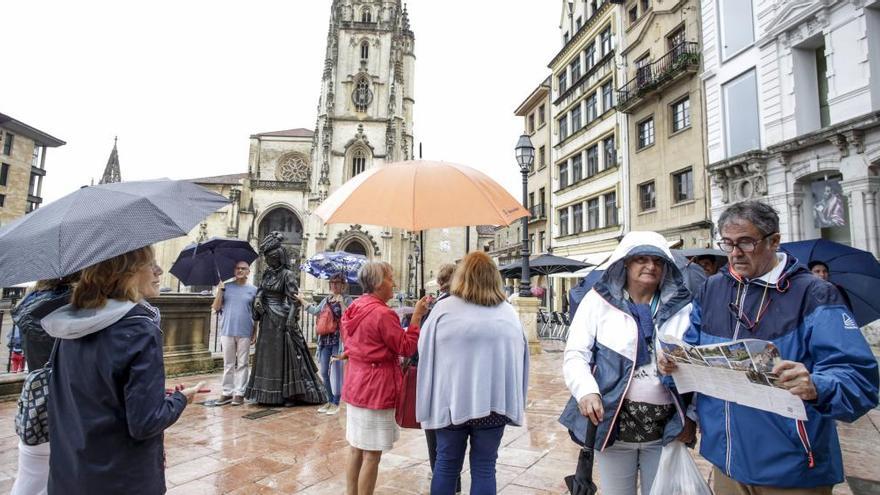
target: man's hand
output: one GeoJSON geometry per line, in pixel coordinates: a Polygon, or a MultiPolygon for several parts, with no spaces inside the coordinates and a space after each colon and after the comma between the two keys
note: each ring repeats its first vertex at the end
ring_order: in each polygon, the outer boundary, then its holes
{"type": "Polygon", "coordinates": [[[223,290],[225,288],[225,284],[224,281],[221,280],[218,284],[218,286],[217,284],[218,290],[223,290]]]}
{"type": "Polygon", "coordinates": [[[579,410],[582,415],[590,419],[593,424],[596,425],[603,419],[604,411],[600,395],[595,393],[585,395],[578,403],[579,410]]]}
{"type": "Polygon", "coordinates": [[[658,355],[658,368],[661,373],[665,375],[669,375],[677,369],[677,364],[673,361],[667,358],[661,351],[658,355]]]}
{"type": "Polygon", "coordinates": [[[192,403],[195,395],[204,387],[204,381],[200,381],[194,386],[186,388],[181,388],[177,390],[182,393],[186,398],[188,404],[192,403]]]}
{"type": "Polygon", "coordinates": [[[696,437],[696,424],[691,418],[685,417],[683,428],[680,434],[675,439],[685,444],[690,444],[694,442],[696,437]]]}
{"type": "Polygon", "coordinates": [[[809,372],[803,364],[798,362],[783,360],[776,364],[772,371],[779,378],[774,381],[794,395],[806,401],[817,399],[817,392],[809,372]]]}

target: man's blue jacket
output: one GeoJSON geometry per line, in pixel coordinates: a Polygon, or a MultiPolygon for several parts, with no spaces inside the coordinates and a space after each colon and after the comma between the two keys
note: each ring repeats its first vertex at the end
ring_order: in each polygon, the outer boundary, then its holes
{"type": "Polygon", "coordinates": [[[746,484],[793,488],[801,488],[831,485],[845,480],[835,420],[852,422],[878,404],[878,363],[835,286],[812,275],[791,256],[786,256],[785,267],[776,284],[770,284],[758,279],[746,280],[727,269],[709,279],[693,302],[690,327],[684,339],[692,345],[716,344],[736,339],[753,338],[771,341],[778,347],[782,359],[803,363],[810,372],[818,394],[815,400],[805,402],[808,421],[803,422],[703,395],[696,398],[701,431],[701,454],[731,478],[746,484]],[[760,312],[763,299],[763,315],[752,329],[748,328],[760,312]],[[745,317],[738,317],[734,306],[741,308],[745,317]]]}

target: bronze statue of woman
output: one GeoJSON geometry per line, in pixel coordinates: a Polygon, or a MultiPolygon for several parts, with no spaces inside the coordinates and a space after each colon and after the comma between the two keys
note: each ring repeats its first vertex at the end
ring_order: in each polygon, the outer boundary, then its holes
{"type": "Polygon", "coordinates": [[[289,266],[289,256],[282,245],[283,237],[279,232],[272,232],[264,238],[259,247],[266,264],[254,303],[254,317],[260,321],[253,368],[245,394],[246,398],[267,405],[323,404],[327,395],[317,373],[317,367],[310,354],[299,325],[300,304],[296,297],[298,287],[294,273],[289,266]]]}

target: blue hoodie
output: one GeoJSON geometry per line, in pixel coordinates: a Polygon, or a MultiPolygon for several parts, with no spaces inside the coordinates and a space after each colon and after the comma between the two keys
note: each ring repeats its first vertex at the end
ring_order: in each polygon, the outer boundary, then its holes
{"type": "Polygon", "coordinates": [[[802,488],[833,485],[845,480],[835,420],[852,422],[878,404],[878,365],[853,317],[833,285],[814,276],[789,255],[785,259],[781,276],[774,285],[759,279],[746,280],[727,269],[711,277],[694,301],[690,327],[684,340],[693,345],[715,344],[743,338],[755,338],[773,342],[778,348],[782,359],[803,363],[810,372],[818,394],[817,400],[805,402],[808,421],[803,422],[702,395],[696,399],[701,431],[701,454],[730,477],[742,483],[787,488],[802,488]],[[759,323],[751,330],[740,323],[729,305],[738,304],[749,318],[754,319],[763,298],[767,306],[759,323]]]}
{"type": "Polygon", "coordinates": [[[77,310],[68,304],[42,319],[42,325],[48,334],[61,340],[53,360],[50,384],[49,416],[51,454],[48,493],[83,494],[105,493],[158,494],[165,493],[163,432],[178,419],[186,405],[186,397],[178,391],[166,396],[161,329],[158,325],[158,311],[147,305],[111,300],[101,309],[77,310]]]}

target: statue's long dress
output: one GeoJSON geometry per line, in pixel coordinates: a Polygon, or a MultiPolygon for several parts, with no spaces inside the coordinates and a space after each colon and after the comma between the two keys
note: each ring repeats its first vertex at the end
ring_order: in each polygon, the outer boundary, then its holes
{"type": "Polygon", "coordinates": [[[258,293],[263,309],[252,370],[246,392],[246,398],[268,405],[279,405],[292,402],[318,404],[326,402],[326,394],[317,373],[318,368],[312,358],[300,328],[298,319],[299,311],[291,312],[291,304],[299,304],[294,296],[298,290],[293,271],[282,267],[276,270],[267,269],[263,276],[258,293]]]}

